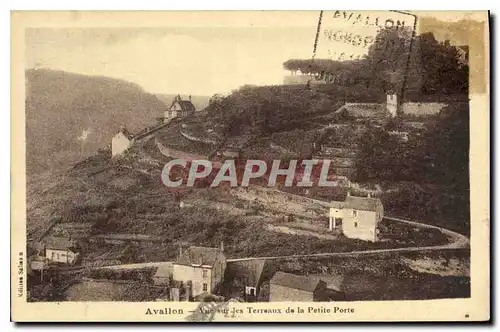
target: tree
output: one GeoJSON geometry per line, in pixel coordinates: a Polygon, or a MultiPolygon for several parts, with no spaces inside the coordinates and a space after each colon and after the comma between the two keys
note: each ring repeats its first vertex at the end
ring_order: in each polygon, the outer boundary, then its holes
{"type": "Polygon", "coordinates": [[[425,142],[425,149],[430,152],[430,160],[432,167],[429,172],[428,179],[444,185],[452,185],[462,190],[469,190],[469,108],[468,103],[460,103],[444,108],[440,113],[435,122],[431,124],[425,142]]]}
{"type": "Polygon", "coordinates": [[[451,45],[449,41],[438,42],[432,33],[427,33],[414,37],[411,28],[383,28],[375,38],[375,42],[369,47],[367,56],[363,59],[352,61],[335,61],[327,59],[310,59],[304,60],[292,59],[283,63],[284,69],[314,74],[319,78],[333,85],[350,86],[362,86],[376,92],[385,94],[390,91],[398,93],[403,92],[412,96],[418,94],[455,94],[468,92],[468,65],[461,62],[459,49],[451,45]]]}

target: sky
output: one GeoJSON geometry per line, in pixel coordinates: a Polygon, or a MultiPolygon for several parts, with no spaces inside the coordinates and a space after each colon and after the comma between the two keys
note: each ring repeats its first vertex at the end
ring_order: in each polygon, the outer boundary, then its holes
{"type": "Polygon", "coordinates": [[[198,27],[193,28],[135,29],[28,29],[26,33],[27,47],[27,68],[43,67],[90,75],[100,75],[123,79],[139,84],[148,92],[170,94],[175,93],[210,96],[216,93],[226,93],[244,84],[261,85],[282,83],[285,72],[282,63],[291,58],[311,58],[316,29],[312,26],[295,28],[265,27],[240,27],[236,28],[216,27],[209,29],[198,27]]]}
{"type": "MultiPolygon", "coordinates": [[[[253,12],[244,15],[231,12],[198,14],[172,13],[169,20],[160,25],[152,23],[150,27],[141,20],[142,27],[132,28],[110,22],[110,27],[57,27],[29,28],[25,30],[26,68],[48,68],[89,75],[99,75],[122,79],[136,83],[151,93],[206,95],[210,96],[216,93],[226,94],[244,84],[259,85],[281,84],[286,73],[282,65],[288,59],[308,59],[312,57],[319,15],[317,11],[300,12],[253,12]]],[[[359,25],[339,16],[336,21],[332,19],[332,12],[325,12],[323,27],[340,27],[354,31],[363,31],[359,25]]],[[[346,47],[345,43],[338,43],[332,48],[339,53],[346,47]]],[[[319,39],[318,52],[325,52],[326,43],[319,39]]],[[[448,14],[443,20],[456,20],[456,16],[448,14]]]]}

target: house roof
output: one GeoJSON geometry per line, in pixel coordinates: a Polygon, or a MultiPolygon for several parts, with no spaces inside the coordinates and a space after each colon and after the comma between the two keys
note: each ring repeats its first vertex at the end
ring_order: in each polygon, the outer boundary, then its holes
{"type": "Polygon", "coordinates": [[[355,209],[357,210],[372,211],[376,211],[378,205],[382,203],[381,202],[378,198],[362,197],[351,196],[347,196],[345,202],[347,208],[355,209]]]}
{"type": "Polygon", "coordinates": [[[44,262],[46,258],[42,256],[36,255],[32,257],[32,261],[35,261],[44,262]]]}
{"type": "Polygon", "coordinates": [[[191,111],[189,112],[195,111],[195,107],[192,103],[192,102],[187,100],[183,100],[180,102],[181,108],[185,111],[191,111]]]}
{"type": "Polygon", "coordinates": [[[199,247],[191,246],[182,253],[179,258],[175,263],[179,265],[188,265],[197,264],[213,266],[218,259],[225,259],[223,252],[218,248],[199,247]]]}
{"type": "Polygon", "coordinates": [[[173,264],[171,263],[166,263],[159,265],[154,277],[159,278],[169,278],[173,273],[173,264]]]}
{"type": "Polygon", "coordinates": [[[342,291],[342,286],[344,282],[344,278],[341,274],[337,274],[335,275],[330,275],[322,277],[321,277],[323,281],[327,284],[327,288],[337,291],[342,291]]]}
{"type": "Polygon", "coordinates": [[[303,276],[282,272],[276,272],[270,281],[270,284],[273,284],[282,286],[306,291],[310,292],[314,292],[318,285],[322,281],[319,277],[315,276],[303,276]]]}
{"type": "Polygon", "coordinates": [[[227,268],[234,277],[244,282],[245,286],[251,286],[256,287],[261,279],[265,264],[265,260],[250,260],[248,261],[242,261],[232,262],[228,263],[227,268]]]}
{"type": "Polygon", "coordinates": [[[130,140],[134,137],[134,134],[129,131],[125,128],[121,128],[119,132],[120,134],[120,132],[126,137],[130,140]]]}
{"type": "Polygon", "coordinates": [[[50,237],[45,239],[45,247],[50,249],[63,250],[69,250],[74,251],[75,247],[75,242],[69,239],[60,237],[50,237]]]}
{"type": "Polygon", "coordinates": [[[385,104],[375,103],[346,103],[342,106],[334,113],[341,114],[346,113],[352,117],[361,118],[368,118],[381,119],[389,117],[391,113],[387,109],[385,104]]]}

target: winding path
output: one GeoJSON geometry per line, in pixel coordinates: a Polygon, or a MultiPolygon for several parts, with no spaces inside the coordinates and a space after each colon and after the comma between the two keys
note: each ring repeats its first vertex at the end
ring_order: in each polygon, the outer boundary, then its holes
{"type": "Polygon", "coordinates": [[[356,251],[329,253],[306,254],[300,255],[279,256],[261,257],[251,257],[231,259],[226,260],[229,262],[246,261],[267,259],[265,260],[279,259],[296,258],[319,257],[348,256],[352,256],[368,254],[399,253],[425,251],[432,251],[460,249],[465,249],[469,248],[469,239],[463,235],[444,228],[398,218],[385,216],[384,218],[390,220],[404,223],[423,228],[437,229],[447,236],[449,243],[443,245],[427,246],[419,246],[383,249],[375,249],[356,251]]]}
{"type": "MultiPolygon", "coordinates": [[[[355,251],[330,253],[303,254],[299,255],[276,256],[258,257],[251,257],[227,259],[227,262],[236,262],[256,260],[270,260],[296,258],[320,257],[350,256],[376,254],[393,253],[401,253],[425,251],[455,250],[458,249],[468,249],[470,245],[467,237],[458,233],[444,228],[394,217],[389,217],[385,216],[384,218],[390,220],[407,224],[423,228],[435,229],[441,231],[448,239],[449,243],[441,245],[429,246],[419,246],[383,249],[375,249],[355,251]]],[[[168,262],[154,262],[130,264],[95,267],[97,269],[138,269],[150,267],[157,267],[166,264],[170,264],[174,263],[170,261],[168,262]]]]}

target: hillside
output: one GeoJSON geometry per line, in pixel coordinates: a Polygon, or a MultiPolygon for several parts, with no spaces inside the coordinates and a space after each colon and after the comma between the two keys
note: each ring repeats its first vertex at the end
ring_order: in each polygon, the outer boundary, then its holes
{"type": "MultiPolygon", "coordinates": [[[[316,153],[315,148],[322,144],[334,145],[338,148],[348,148],[355,155],[347,161],[353,164],[350,179],[359,183],[379,185],[394,189],[395,193],[380,193],[385,206],[391,214],[417,220],[423,220],[467,234],[469,233],[468,140],[469,107],[463,94],[448,95],[442,94],[424,97],[448,102],[448,106],[440,113],[432,116],[402,117],[378,125],[371,120],[362,121],[338,117],[333,113],[346,102],[384,102],[386,95],[357,87],[344,87],[324,84],[309,87],[305,85],[242,87],[226,97],[214,100],[200,116],[184,120],[184,124],[201,137],[209,131],[216,132],[228,142],[235,141],[244,142],[238,146],[244,159],[283,160],[309,158],[316,153]],[[396,128],[409,131],[411,140],[403,141],[390,134],[396,128]],[[422,129],[411,129],[412,121],[417,121],[422,129]],[[330,126],[344,123],[338,129],[330,126]]],[[[340,176],[346,158],[326,157],[333,161],[331,168],[340,176]]],[[[334,198],[328,193],[318,192],[320,198],[330,200],[334,198]]]]}
{"type": "Polygon", "coordinates": [[[63,169],[89,156],[99,149],[109,145],[112,137],[123,124],[133,133],[153,124],[155,118],[161,116],[164,106],[154,95],[147,93],[138,85],[124,81],[105,77],[89,76],[45,69],[26,70],[26,136],[27,172],[34,174],[48,170],[63,169]]]}
{"type": "MultiPolygon", "coordinates": [[[[429,245],[441,244],[446,241],[440,233],[422,231],[417,234],[414,230],[398,228],[394,223],[385,222],[382,228],[388,239],[377,243],[370,243],[335,235],[324,235],[325,228],[312,225],[297,212],[296,224],[319,233],[315,236],[310,236],[307,230],[295,234],[280,231],[278,226],[285,222],[283,216],[291,214],[290,210],[281,211],[274,206],[269,206],[247,194],[236,195],[234,190],[224,185],[214,188],[207,188],[202,185],[186,189],[166,188],[160,180],[161,169],[168,159],[159,153],[154,137],[133,147],[120,159],[109,159],[109,153],[97,154],[73,167],[71,171],[45,178],[33,178],[28,190],[27,226],[29,247],[47,236],[64,236],[78,239],[83,247],[83,264],[101,264],[158,261],[165,261],[176,257],[179,246],[197,245],[215,247],[223,241],[229,257],[265,256],[337,252],[415,245],[421,241],[429,245]],[[130,243],[127,239],[120,243],[103,243],[100,239],[118,237],[141,238],[140,243],[130,243]],[[403,234],[403,240],[394,239],[394,234],[403,234]],[[185,202],[181,208],[180,201],[185,202]]],[[[326,210],[320,209],[316,223],[323,223],[326,210]]]]}

